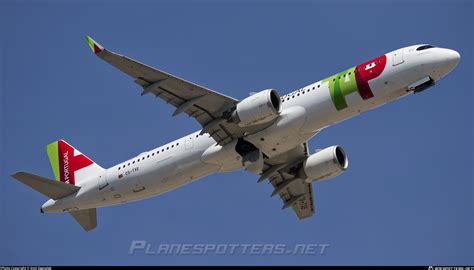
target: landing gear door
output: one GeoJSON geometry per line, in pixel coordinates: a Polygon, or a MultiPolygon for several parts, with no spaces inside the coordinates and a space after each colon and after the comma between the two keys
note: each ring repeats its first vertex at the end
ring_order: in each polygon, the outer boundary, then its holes
{"type": "Polygon", "coordinates": [[[260,150],[258,153],[259,156],[257,160],[252,162],[246,161],[248,162],[244,162],[244,165],[247,170],[251,172],[259,174],[262,173],[264,164],[264,161],[263,154],[260,150]]]}
{"type": "Polygon", "coordinates": [[[396,66],[403,63],[404,62],[404,58],[403,53],[404,49],[400,49],[395,51],[392,53],[393,66],[396,66]]]}

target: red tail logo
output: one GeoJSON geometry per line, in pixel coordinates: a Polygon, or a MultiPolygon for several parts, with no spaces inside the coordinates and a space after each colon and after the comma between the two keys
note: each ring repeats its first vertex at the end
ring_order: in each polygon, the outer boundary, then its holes
{"type": "Polygon", "coordinates": [[[94,163],[94,162],[85,156],[86,155],[81,154],[74,156],[75,149],[71,146],[62,140],[58,140],[58,146],[60,177],[60,181],[70,184],[75,185],[75,172],[94,163]]]}

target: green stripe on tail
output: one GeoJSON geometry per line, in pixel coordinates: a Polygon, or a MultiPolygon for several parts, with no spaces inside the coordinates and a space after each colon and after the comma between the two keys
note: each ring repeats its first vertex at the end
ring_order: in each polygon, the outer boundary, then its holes
{"type": "Polygon", "coordinates": [[[59,162],[58,143],[57,141],[47,145],[46,148],[47,153],[54,173],[55,179],[59,181],[60,179],[59,162]]]}

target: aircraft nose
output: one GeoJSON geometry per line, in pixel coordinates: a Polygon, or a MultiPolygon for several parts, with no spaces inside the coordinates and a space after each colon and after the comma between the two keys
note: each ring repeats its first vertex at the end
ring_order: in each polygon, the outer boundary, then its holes
{"type": "Polygon", "coordinates": [[[461,57],[459,53],[457,51],[448,49],[447,51],[446,49],[446,61],[448,65],[449,65],[451,70],[456,67],[459,62],[461,57]]]}

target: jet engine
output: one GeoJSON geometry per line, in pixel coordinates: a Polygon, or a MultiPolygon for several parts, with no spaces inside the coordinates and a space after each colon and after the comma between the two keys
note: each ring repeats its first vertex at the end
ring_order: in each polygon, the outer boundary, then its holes
{"type": "Polygon", "coordinates": [[[265,123],[269,122],[275,119],[280,114],[281,110],[281,100],[276,90],[272,89],[267,89],[252,95],[244,99],[237,104],[235,110],[232,114],[232,121],[238,124],[239,126],[244,127],[265,123]]]}
{"type": "Polygon", "coordinates": [[[348,168],[348,160],[345,152],[342,147],[338,146],[330,146],[313,154],[306,159],[303,163],[301,170],[302,175],[306,182],[310,182],[332,178],[338,175],[348,168]]]}

